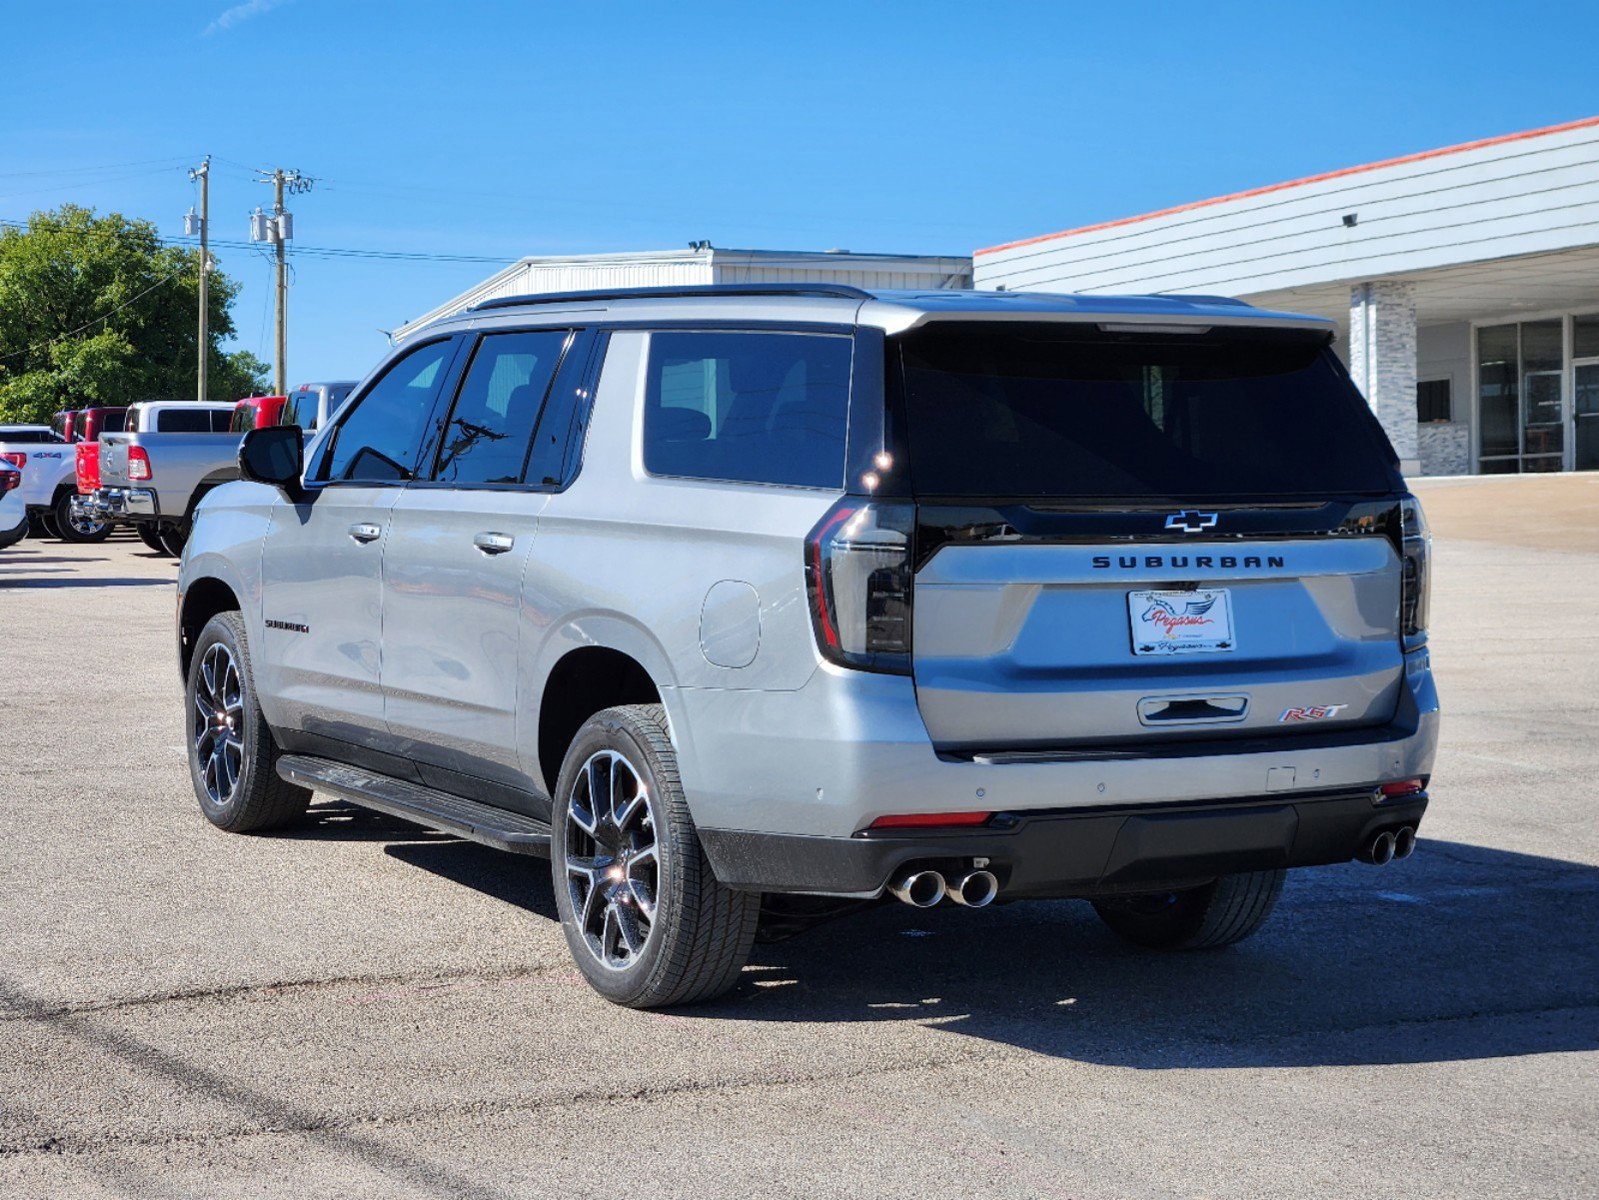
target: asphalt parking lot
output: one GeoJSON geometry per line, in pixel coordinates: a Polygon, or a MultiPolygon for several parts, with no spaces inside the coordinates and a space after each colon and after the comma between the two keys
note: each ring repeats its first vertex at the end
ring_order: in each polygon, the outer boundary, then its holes
{"type": "Polygon", "coordinates": [[[985,1196],[1591,1196],[1599,1192],[1599,502],[1599,477],[1433,483],[1419,487],[1438,534],[1432,647],[1447,716],[1430,811],[1415,858],[1383,869],[1352,865],[1296,873],[1273,920],[1256,939],[1217,954],[1160,958],[1122,947],[1077,903],[918,912],[896,905],[762,949],[732,999],[707,1009],[643,1015],[610,1007],[578,980],[556,923],[546,866],[328,805],[292,836],[224,836],[201,819],[187,780],[172,638],[173,564],[125,538],[86,548],[30,539],[0,557],[0,1194],[8,1196],[985,1196]]]}

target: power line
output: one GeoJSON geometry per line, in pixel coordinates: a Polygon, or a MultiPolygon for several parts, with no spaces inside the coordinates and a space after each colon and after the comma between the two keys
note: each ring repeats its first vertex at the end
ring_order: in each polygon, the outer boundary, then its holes
{"type": "MultiPolygon", "coordinates": [[[[296,245],[296,254],[324,258],[349,258],[417,262],[480,263],[504,266],[519,261],[518,257],[439,253],[342,247],[319,247],[296,245]]],[[[76,236],[115,236],[115,234],[97,230],[88,231],[46,226],[32,227],[26,222],[10,219],[0,219],[0,226],[27,231],[76,236]]],[[[209,246],[231,249],[257,249],[255,244],[242,240],[210,239],[209,246]]],[[[162,244],[182,248],[198,248],[199,238],[179,237],[157,237],[162,244]]]]}

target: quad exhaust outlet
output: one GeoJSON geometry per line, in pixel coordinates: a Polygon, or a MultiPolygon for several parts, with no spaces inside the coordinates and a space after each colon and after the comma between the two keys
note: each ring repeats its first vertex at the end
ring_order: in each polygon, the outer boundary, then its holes
{"type": "Polygon", "coordinates": [[[888,889],[895,898],[916,908],[930,908],[946,898],[963,908],[985,908],[997,898],[1000,883],[992,871],[977,868],[948,881],[940,871],[928,869],[908,869],[893,879],[888,889]]]}
{"type": "Polygon", "coordinates": [[[1396,830],[1385,830],[1377,832],[1360,850],[1357,856],[1361,861],[1379,866],[1408,858],[1413,854],[1416,844],[1416,832],[1414,827],[1406,825],[1396,830]]]}
{"type": "Polygon", "coordinates": [[[917,908],[929,908],[936,905],[944,898],[947,889],[944,878],[939,872],[931,870],[912,870],[898,876],[889,886],[889,892],[902,902],[917,908]]]}

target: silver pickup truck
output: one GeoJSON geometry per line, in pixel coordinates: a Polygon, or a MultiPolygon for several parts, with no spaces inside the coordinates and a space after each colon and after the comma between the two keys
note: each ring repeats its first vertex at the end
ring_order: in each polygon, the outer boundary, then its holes
{"type": "Polygon", "coordinates": [[[102,435],[99,442],[99,485],[84,505],[98,520],[132,524],[149,547],[175,555],[182,553],[195,508],[206,493],[219,484],[238,477],[237,456],[240,435],[227,429],[233,405],[183,404],[190,426],[217,423],[220,431],[167,432],[168,424],[158,424],[156,431],[146,429],[102,435]]]}

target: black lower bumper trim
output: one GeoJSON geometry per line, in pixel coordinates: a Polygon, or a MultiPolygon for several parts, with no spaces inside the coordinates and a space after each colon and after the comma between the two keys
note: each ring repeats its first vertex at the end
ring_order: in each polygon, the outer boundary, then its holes
{"type": "Polygon", "coordinates": [[[1002,899],[1089,896],[1194,884],[1235,872],[1348,862],[1379,831],[1418,826],[1429,801],[1424,793],[1377,804],[1369,791],[1289,798],[1275,796],[1225,802],[1008,814],[983,829],[887,831],[843,838],[700,829],[700,838],[718,878],[728,886],[755,891],[861,896],[878,894],[893,876],[911,863],[951,867],[984,857],[1000,880],[1002,899]]]}

